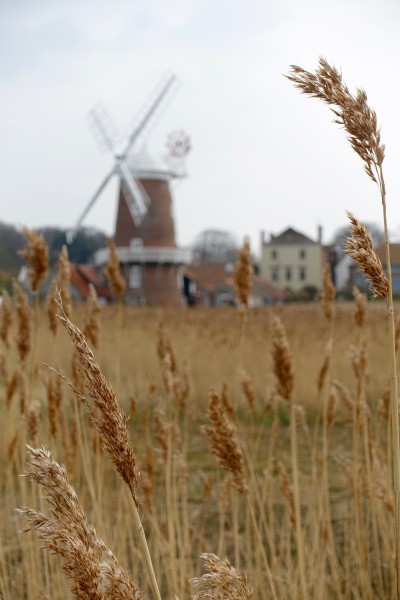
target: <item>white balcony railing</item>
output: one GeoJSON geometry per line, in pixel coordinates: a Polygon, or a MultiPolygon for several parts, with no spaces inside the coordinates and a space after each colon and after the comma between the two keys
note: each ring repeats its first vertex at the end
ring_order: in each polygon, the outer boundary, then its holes
{"type": "MultiPolygon", "coordinates": [[[[121,247],[117,248],[118,257],[121,263],[155,263],[178,264],[187,264],[191,262],[192,258],[192,251],[189,249],[174,248],[158,247],[146,247],[121,247]]],[[[94,255],[94,262],[95,266],[101,266],[107,263],[109,254],[108,248],[104,248],[97,251],[94,255]]]]}

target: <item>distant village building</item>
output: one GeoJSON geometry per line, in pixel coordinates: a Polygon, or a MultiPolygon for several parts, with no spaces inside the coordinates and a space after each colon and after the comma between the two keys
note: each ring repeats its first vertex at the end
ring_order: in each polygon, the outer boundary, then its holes
{"type": "MultiPolygon", "coordinates": [[[[236,306],[238,301],[233,279],[233,265],[230,264],[226,265],[219,263],[208,263],[201,265],[187,265],[183,272],[183,291],[186,305],[194,305],[206,307],[225,306],[236,306]]],[[[249,307],[254,308],[266,306],[284,301],[285,294],[262,277],[253,274],[252,286],[249,297],[249,307]]]]}
{"type": "Polygon", "coordinates": [[[322,267],[325,261],[324,252],[321,239],[322,231],[320,227],[318,231],[318,240],[315,241],[290,226],[279,235],[271,235],[270,239],[266,241],[264,231],[261,235],[261,257],[260,270],[263,278],[270,281],[272,285],[282,290],[288,290],[296,292],[309,288],[321,289],[322,267]]]}

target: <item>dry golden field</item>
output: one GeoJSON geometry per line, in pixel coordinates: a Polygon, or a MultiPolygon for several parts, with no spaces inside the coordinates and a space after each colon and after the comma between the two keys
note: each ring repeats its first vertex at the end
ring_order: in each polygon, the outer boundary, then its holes
{"type": "MultiPolygon", "coordinates": [[[[388,406],[387,319],[384,302],[368,303],[364,324],[355,323],[355,303],[336,304],[333,322],[329,325],[319,304],[283,306],[250,312],[245,319],[237,309],[193,310],[164,310],[115,306],[104,307],[100,314],[100,341],[94,357],[129,419],[129,436],[140,474],[138,487],[139,509],[162,598],[183,600],[198,594],[198,598],[312,599],[347,598],[395,598],[394,504],[391,489],[388,406]],[[228,558],[238,574],[222,563],[208,565],[211,578],[192,583],[205,572],[200,555],[205,552],[228,558]],[[235,586],[227,595],[218,595],[218,578],[235,586]]],[[[101,447],[99,437],[89,420],[87,406],[79,401],[69,385],[43,363],[62,373],[85,395],[85,370],[61,322],[52,334],[44,308],[31,306],[30,348],[22,361],[19,352],[27,339],[14,312],[10,332],[0,340],[1,371],[0,390],[2,426],[1,446],[0,597],[4,599],[71,599],[70,581],[61,569],[68,561],[38,548],[42,543],[34,532],[20,533],[28,524],[30,515],[16,516],[16,507],[28,507],[49,516],[48,528],[55,526],[46,497],[52,492],[19,475],[29,469],[26,446],[49,448],[55,461],[65,465],[87,519],[119,562],[146,599],[153,597],[133,518],[131,494],[101,447]]],[[[52,539],[54,553],[66,546],[60,532],[73,536],[76,528],[60,510],[61,528],[52,539]]],[[[83,331],[87,318],[87,306],[74,306],[71,318],[83,331]]],[[[139,591],[124,596],[111,591],[98,598],[142,598],[139,591]]],[[[36,520],[37,534],[46,523],[36,520]]]]}

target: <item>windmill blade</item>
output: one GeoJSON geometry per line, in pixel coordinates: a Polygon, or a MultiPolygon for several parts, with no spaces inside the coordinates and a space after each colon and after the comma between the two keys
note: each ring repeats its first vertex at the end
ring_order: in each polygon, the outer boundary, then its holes
{"type": "Polygon", "coordinates": [[[150,201],[142,186],[134,179],[129,168],[124,159],[117,157],[116,160],[116,167],[121,179],[121,188],[134,222],[136,226],[139,226],[147,213],[147,209],[150,201]]]}
{"type": "Polygon", "coordinates": [[[119,135],[115,125],[107,111],[101,103],[97,103],[88,113],[87,118],[90,126],[99,145],[103,149],[107,149],[111,151],[114,156],[115,154],[115,147],[118,142],[119,135]]]}
{"type": "Polygon", "coordinates": [[[125,157],[138,137],[144,133],[145,129],[149,129],[150,125],[154,120],[156,116],[160,113],[162,106],[164,106],[167,97],[176,82],[176,77],[173,73],[165,77],[154,92],[146,106],[138,116],[134,127],[128,139],[128,143],[124,150],[122,156],[125,157]]]}
{"type": "Polygon", "coordinates": [[[68,238],[72,242],[75,236],[77,231],[80,227],[83,221],[87,215],[106,186],[108,182],[115,173],[115,169],[113,168],[103,181],[90,200],[88,204],[78,220],[75,226],[72,230],[68,232],[68,238]]]}

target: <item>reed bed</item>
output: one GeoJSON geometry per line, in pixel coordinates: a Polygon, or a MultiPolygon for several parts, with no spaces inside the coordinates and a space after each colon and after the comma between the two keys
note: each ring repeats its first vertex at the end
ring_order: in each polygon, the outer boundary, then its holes
{"type": "MultiPolygon", "coordinates": [[[[138,505],[162,598],[219,597],[212,571],[205,575],[201,555],[206,554],[205,564],[232,576],[233,568],[245,590],[237,597],[270,598],[389,598],[395,594],[395,567],[393,537],[394,500],[390,485],[390,463],[388,369],[384,351],[386,315],[382,302],[370,302],[361,310],[359,296],[356,303],[337,304],[330,324],[323,305],[280,306],[248,313],[243,336],[243,314],[232,309],[185,311],[112,306],[101,309],[101,330],[95,358],[106,380],[119,387],[118,403],[129,417],[128,431],[138,470],[138,505]],[[116,341],[115,321],[122,323],[116,341]]],[[[15,514],[16,507],[27,507],[48,515],[43,491],[20,474],[26,471],[29,458],[26,445],[51,449],[51,459],[65,466],[88,523],[94,525],[98,537],[144,597],[152,597],[152,587],[146,573],[143,551],[135,532],[131,500],[110,461],[102,453],[99,435],[90,423],[87,410],[68,384],[42,363],[50,364],[84,394],[83,371],[77,367],[74,347],[60,323],[54,335],[46,308],[38,308],[36,323],[35,362],[29,375],[29,357],[18,355],[19,323],[14,307],[6,344],[2,342],[1,412],[4,425],[1,441],[1,598],[74,598],[59,558],[38,550],[40,543],[33,533],[18,533],[28,524],[15,514]]],[[[73,318],[82,331],[90,320],[90,306],[73,306],[73,318]]]]}

